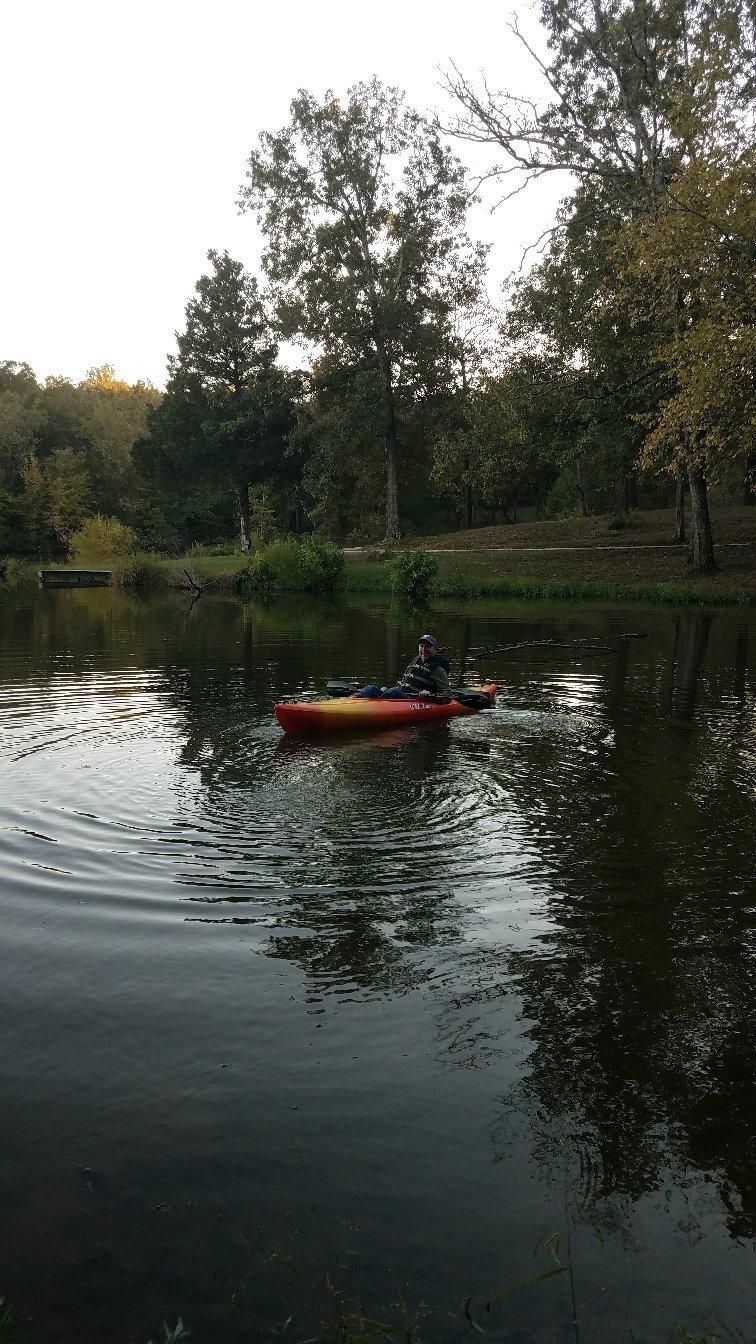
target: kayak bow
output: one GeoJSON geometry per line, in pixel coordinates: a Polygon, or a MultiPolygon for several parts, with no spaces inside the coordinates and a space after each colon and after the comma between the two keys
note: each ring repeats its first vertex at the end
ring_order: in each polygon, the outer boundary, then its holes
{"type": "MultiPolygon", "coordinates": [[[[343,730],[369,729],[437,721],[475,713],[477,708],[452,699],[444,702],[418,698],[397,700],[365,698],[350,696],[318,701],[283,702],[275,705],[274,712],[279,725],[288,733],[302,733],[343,730]]],[[[489,683],[474,689],[487,697],[488,707],[494,706],[497,684],[489,683]]]]}

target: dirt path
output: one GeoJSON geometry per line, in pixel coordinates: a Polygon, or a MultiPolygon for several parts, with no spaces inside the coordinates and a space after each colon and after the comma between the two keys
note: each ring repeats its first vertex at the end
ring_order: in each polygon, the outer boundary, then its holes
{"type": "MultiPolygon", "coordinates": [[[[596,544],[589,543],[580,545],[495,547],[478,548],[424,547],[425,552],[431,554],[460,554],[469,555],[534,553],[541,554],[572,552],[584,553],[601,552],[620,552],[663,551],[684,553],[686,548],[676,543],[596,544]]],[[[343,548],[345,554],[374,553],[382,549],[379,544],[364,546],[352,546],[343,548]]],[[[750,548],[753,544],[749,541],[717,542],[717,550],[728,548],[750,548]]]]}

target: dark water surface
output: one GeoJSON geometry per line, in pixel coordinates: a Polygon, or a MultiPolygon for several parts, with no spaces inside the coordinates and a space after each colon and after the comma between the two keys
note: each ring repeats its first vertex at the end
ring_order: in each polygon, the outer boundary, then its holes
{"type": "Polygon", "coordinates": [[[352,1289],[377,1310],[399,1298],[432,1304],[426,1339],[479,1338],[461,1312],[465,1298],[494,1339],[574,1340],[569,1284],[558,1274],[483,1310],[487,1295],[553,1266],[549,1247],[572,1259],[580,1341],[667,1340],[675,1320],[699,1329],[713,1318],[752,1339],[756,1290],[756,1121],[754,1023],[754,799],[756,795],[756,645],[748,614],[515,604],[432,615],[456,662],[466,646],[546,638],[611,643],[622,630],[645,633],[618,654],[528,648],[484,664],[502,683],[497,710],[448,724],[344,741],[291,742],[272,720],[273,700],[341,673],[388,680],[414,650],[417,622],[378,607],[296,601],[262,610],[216,599],[135,598],[104,590],[0,596],[0,826],[2,943],[0,1093],[2,1099],[0,1284],[29,1340],[142,1344],[181,1312],[198,1343],[262,1338],[293,1311],[286,1338],[305,1331],[309,1286],[341,1255],[352,1289]],[[276,1247],[297,1258],[298,1273],[281,1268],[285,1292],[263,1260],[276,1247]]]}

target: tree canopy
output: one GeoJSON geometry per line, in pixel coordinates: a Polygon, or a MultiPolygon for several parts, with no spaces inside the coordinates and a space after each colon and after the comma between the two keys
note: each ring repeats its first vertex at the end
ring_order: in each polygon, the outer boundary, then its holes
{"type": "Polygon", "coordinates": [[[238,206],[258,219],[263,239],[259,278],[224,251],[212,251],[187,303],[163,395],[142,381],[130,386],[105,365],[77,383],[59,376],[40,382],[23,362],[0,363],[0,550],[62,552],[86,515],[103,514],[133,531],[139,545],[161,549],[239,536],[241,548],[274,529],[321,530],[339,541],[474,525],[484,511],[512,519],[523,506],[550,517],[574,510],[609,513],[613,526],[637,503],[659,505],[676,490],[678,540],[684,535],[683,492],[690,498],[692,563],[704,572],[716,564],[708,501],[711,487],[754,500],[756,173],[753,137],[756,84],[752,6],[742,0],[550,0],[540,8],[547,53],[541,57],[513,23],[512,36],[542,81],[543,97],[527,99],[497,89],[495,72],[476,80],[452,64],[445,79],[455,110],[444,126],[408,106],[401,91],[372,80],[339,93],[298,90],[283,128],[262,131],[250,155],[238,206]],[[487,292],[487,248],[470,241],[466,219],[474,195],[448,136],[491,147],[490,173],[506,198],[546,173],[564,172],[566,196],[525,271],[507,282],[498,307],[487,292]],[[302,351],[303,369],[290,371],[292,345],[302,351]]]}
{"type": "Polygon", "coordinates": [[[404,105],[402,94],[375,81],[353,86],[343,101],[330,92],[321,101],[303,89],[292,102],[290,121],[280,132],[263,132],[250,158],[240,205],[257,213],[267,239],[263,262],[271,282],[283,334],[304,339],[343,367],[361,364],[371,372],[365,389],[386,456],[386,537],[400,534],[399,477],[402,431],[397,407],[399,386],[422,388],[428,363],[439,357],[449,316],[448,280],[467,273],[472,298],[481,276],[464,229],[468,199],[461,165],[428,122],[404,105]]]}

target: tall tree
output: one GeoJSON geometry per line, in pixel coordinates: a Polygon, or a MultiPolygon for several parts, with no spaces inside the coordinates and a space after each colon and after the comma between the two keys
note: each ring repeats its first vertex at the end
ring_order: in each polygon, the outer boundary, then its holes
{"type": "Polygon", "coordinates": [[[78,385],[83,433],[87,444],[87,464],[98,509],[107,514],[127,515],[132,505],[135,491],[131,452],[133,444],[146,433],[149,411],[159,403],[160,395],[154,387],[141,380],[133,385],[116,377],[111,365],[89,369],[86,379],[78,385]]]}
{"type": "Polygon", "coordinates": [[[708,568],[713,558],[706,550],[708,505],[705,482],[723,476],[731,462],[739,462],[745,475],[756,432],[756,150],[750,147],[732,157],[727,154],[687,164],[654,221],[641,217],[624,236],[625,281],[630,311],[657,332],[656,358],[664,372],[667,391],[645,418],[649,429],[641,455],[647,465],[688,473],[691,489],[691,545],[694,568],[708,568]],[[665,320],[671,312],[676,315],[673,325],[665,320]]]}
{"type": "MultiPolygon", "coordinates": [[[[277,347],[266,308],[256,281],[228,253],[208,252],[212,273],[201,277],[186,308],[186,329],[177,335],[178,355],[169,359],[169,380],[163,404],[152,418],[151,434],[157,454],[173,472],[191,472],[199,481],[217,481],[219,476],[230,481],[237,501],[242,548],[250,547],[249,485],[267,479],[283,455],[293,421],[292,378],[275,366],[277,347]]],[[[144,461],[150,457],[149,450],[141,453],[144,461]]]]}
{"type": "MultiPolygon", "coordinates": [[[[566,168],[581,181],[597,184],[633,224],[642,214],[654,222],[675,193],[676,182],[687,165],[743,132],[754,87],[753,24],[750,0],[556,0],[541,5],[550,51],[546,60],[527,47],[542,75],[549,93],[541,103],[477,88],[454,67],[446,83],[463,109],[453,128],[459,136],[502,148],[507,158],[498,171],[518,184],[566,168]]],[[[706,477],[697,439],[688,440],[684,453],[693,504],[694,549],[698,568],[707,569],[715,564],[706,497],[706,477]]],[[[666,313],[666,327],[672,331],[678,314],[666,313]]]]}
{"type": "Polygon", "coordinates": [[[467,202],[461,165],[442,144],[437,133],[405,105],[401,94],[374,81],[352,87],[343,101],[328,92],[322,102],[303,89],[292,102],[290,123],[277,133],[264,132],[249,159],[246,184],[242,189],[240,208],[256,211],[267,239],[264,263],[278,301],[278,311],[284,334],[305,339],[342,366],[367,363],[372,372],[372,397],[386,456],[386,538],[400,536],[399,475],[400,441],[396,388],[410,374],[426,342],[438,339],[448,306],[444,282],[457,258],[468,246],[463,227],[467,202]]]}
{"type": "Polygon", "coordinates": [[[25,460],[36,444],[43,416],[40,404],[40,391],[32,369],[27,364],[3,360],[0,364],[0,484],[11,491],[19,490],[21,484],[25,460]]]}
{"type": "Polygon", "coordinates": [[[544,381],[558,379],[563,389],[572,393],[562,406],[563,424],[554,441],[554,459],[559,466],[569,466],[577,484],[584,513],[592,512],[590,497],[598,485],[601,505],[621,518],[627,506],[631,471],[643,443],[643,430],[637,418],[658,400],[662,369],[652,351],[652,336],[648,323],[629,310],[624,286],[618,283],[617,239],[624,225],[624,216],[601,184],[583,183],[560,211],[559,223],[541,261],[512,287],[511,306],[504,332],[515,358],[524,355],[543,363],[544,381]]]}

